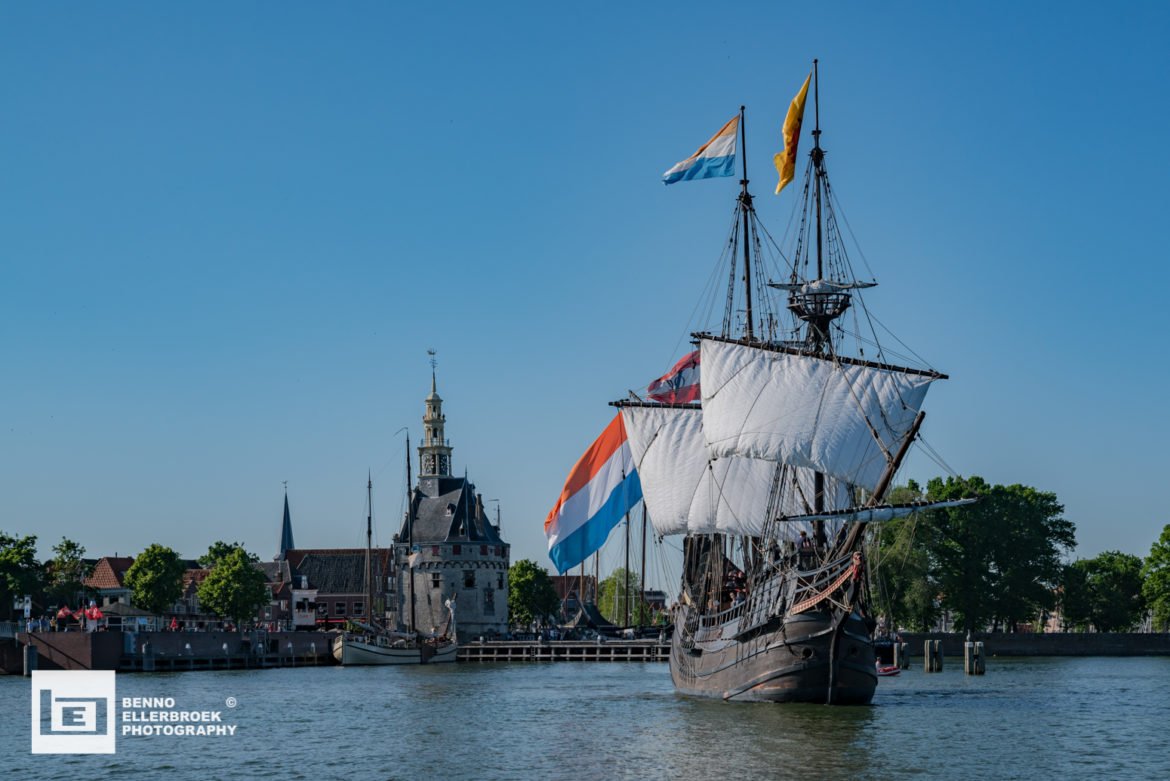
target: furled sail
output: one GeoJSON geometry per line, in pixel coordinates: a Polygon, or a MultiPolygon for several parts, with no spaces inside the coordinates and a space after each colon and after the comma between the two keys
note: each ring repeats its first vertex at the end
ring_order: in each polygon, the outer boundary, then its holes
{"type": "Polygon", "coordinates": [[[856,361],[840,361],[778,348],[760,348],[704,336],[701,342],[703,431],[710,455],[715,458],[736,457],[770,460],[821,472],[873,492],[893,452],[913,424],[930,383],[942,375],[856,361]]]}
{"type": "MultiPolygon", "coordinates": [[[[734,456],[710,460],[702,432],[703,422],[702,410],[694,407],[635,405],[622,407],[622,415],[650,520],[658,534],[721,533],[757,536],[764,534],[767,521],[775,511],[794,515],[811,511],[814,475],[807,469],[785,469],[773,461],[734,456]]],[[[829,487],[831,505],[846,506],[849,494],[847,486],[835,484],[829,487]]],[[[782,531],[794,531],[791,526],[782,531]]]]}

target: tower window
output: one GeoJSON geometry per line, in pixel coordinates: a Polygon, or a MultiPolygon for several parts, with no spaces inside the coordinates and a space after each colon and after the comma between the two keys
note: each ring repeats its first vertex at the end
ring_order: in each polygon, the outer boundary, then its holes
{"type": "Polygon", "coordinates": [[[463,574],[464,576],[464,588],[475,588],[475,575],[474,570],[465,570],[463,574]]]}
{"type": "Polygon", "coordinates": [[[441,588],[441,574],[436,572],[431,574],[431,584],[432,588],[441,588]]]}

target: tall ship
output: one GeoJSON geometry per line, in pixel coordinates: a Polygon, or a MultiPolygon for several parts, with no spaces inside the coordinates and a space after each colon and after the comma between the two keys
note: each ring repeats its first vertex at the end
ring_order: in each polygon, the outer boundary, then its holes
{"type": "MultiPolygon", "coordinates": [[[[742,176],[724,259],[728,282],[721,329],[690,334],[698,349],[640,394],[616,402],[642,499],[657,535],[681,535],[682,578],[673,620],[670,672],[678,693],[735,701],[869,704],[876,689],[873,617],[867,583],[867,530],[869,525],[951,503],[890,505],[884,498],[924,420],[923,402],[930,384],[946,376],[884,347],[877,337],[883,329],[866,308],[861,293],[877,281],[856,276],[838,225],[840,209],[829,179],[821,136],[816,61],[787,115],[784,152],[775,156],[782,189],[793,178],[805,101],[812,82],[815,124],[787,256],[759,222],[748,186],[746,150],[741,148],[742,176]]],[[[743,106],[739,115],[693,156],[665,175],[685,179],[734,173],[735,137],[745,143],[743,106]]]]}

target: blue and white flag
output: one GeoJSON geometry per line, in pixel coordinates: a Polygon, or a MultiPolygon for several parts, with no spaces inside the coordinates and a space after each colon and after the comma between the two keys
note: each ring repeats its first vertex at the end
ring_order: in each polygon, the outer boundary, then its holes
{"type": "Polygon", "coordinates": [[[715,177],[730,176],[734,174],[736,148],[739,116],[737,115],[730,121],[713,137],[689,158],[677,164],[664,174],[663,178],[665,185],[679,181],[715,177]]]}

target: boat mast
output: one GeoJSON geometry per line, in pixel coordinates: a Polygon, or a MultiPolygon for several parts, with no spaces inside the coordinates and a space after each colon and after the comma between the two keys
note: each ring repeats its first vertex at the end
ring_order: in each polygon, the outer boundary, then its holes
{"type": "Polygon", "coordinates": [[[819,83],[818,60],[814,58],[814,103],[815,125],[812,135],[814,140],[814,148],[811,153],[815,168],[815,193],[816,227],[817,279],[823,279],[822,244],[822,200],[823,152],[820,147],[819,138],[821,131],[819,127],[819,83]]]}
{"type": "Polygon", "coordinates": [[[629,579],[630,575],[629,564],[630,522],[630,514],[627,509],[625,521],[625,555],[624,578],[624,627],[630,627],[630,602],[629,579]]]}
{"type": "Polygon", "coordinates": [[[414,554],[413,547],[413,507],[411,465],[411,454],[409,440],[409,431],[406,435],[406,462],[407,484],[407,499],[408,503],[407,512],[408,546],[407,559],[410,607],[410,633],[416,633],[415,599],[414,588],[413,565],[411,558],[414,554]]]}
{"type": "MultiPolygon", "coordinates": [[[[818,61],[814,58],[814,109],[815,123],[813,132],[814,146],[811,155],[814,164],[815,186],[817,280],[823,279],[822,183],[823,173],[823,154],[819,141],[821,131],[819,127],[819,82],[818,61]]],[[[809,336],[812,342],[814,352],[821,352],[826,345],[831,349],[827,324],[822,332],[821,323],[816,320],[809,320],[809,336]]],[[[825,508],[825,481],[823,472],[817,471],[814,475],[814,511],[821,514],[825,508]]],[[[814,542],[818,545],[825,543],[824,520],[819,520],[814,523],[814,542]]]]}
{"type": "Polygon", "coordinates": [[[743,244],[746,311],[745,337],[749,342],[754,338],[753,329],[753,314],[751,280],[749,228],[749,214],[752,208],[752,198],[747,188],[749,181],[747,174],[746,149],[745,106],[740,106],[740,125],[742,155],[743,177],[740,181],[741,187],[741,193],[738,199],[740,203],[743,217],[743,244]]]}
{"type": "Polygon", "coordinates": [[[647,512],[645,502],[643,502],[642,527],[641,552],[641,601],[639,605],[639,630],[642,626],[643,611],[647,607],[646,592],[646,544],[647,512]]]}
{"type": "Polygon", "coordinates": [[[373,589],[372,564],[372,473],[368,473],[367,497],[368,505],[367,528],[366,569],[366,582],[367,586],[365,618],[373,625],[373,589]]]}

